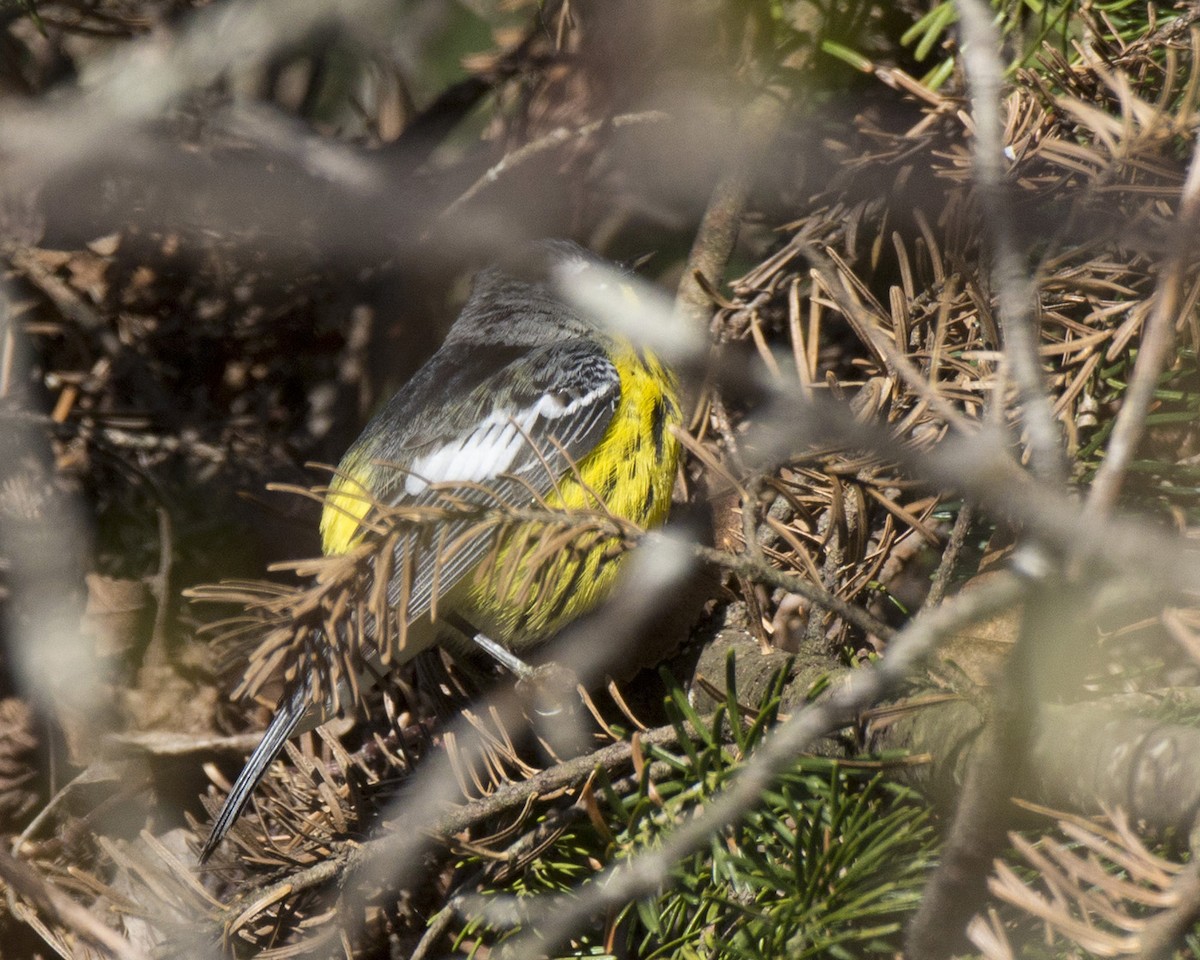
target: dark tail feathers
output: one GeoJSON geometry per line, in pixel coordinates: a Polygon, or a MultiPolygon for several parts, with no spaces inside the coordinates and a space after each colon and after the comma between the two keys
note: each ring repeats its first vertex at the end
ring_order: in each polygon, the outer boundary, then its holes
{"type": "Polygon", "coordinates": [[[299,726],[308,709],[308,688],[301,684],[281,703],[264,736],[245,764],[213,825],[211,832],[200,853],[200,862],[204,863],[222,841],[247,804],[270,764],[299,726]]]}

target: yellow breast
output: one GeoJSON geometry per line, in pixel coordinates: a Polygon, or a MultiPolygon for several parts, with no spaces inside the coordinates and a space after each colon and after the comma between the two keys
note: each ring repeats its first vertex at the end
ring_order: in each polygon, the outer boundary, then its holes
{"type": "MultiPolygon", "coordinates": [[[[546,500],[551,508],[569,511],[596,511],[598,498],[610,513],[648,529],[664,523],[670,506],[671,491],[681,449],[670,427],[682,423],[676,379],[651,355],[642,355],[627,344],[612,358],[621,378],[621,396],[611,422],[596,447],[560,480],[556,492],[546,500]]],[[[617,539],[588,533],[547,557],[538,531],[517,529],[507,533],[490,560],[474,576],[461,611],[474,626],[499,642],[518,649],[549,638],[568,623],[597,605],[612,588],[622,563],[617,539]]]]}
{"type": "MultiPolygon", "coordinates": [[[[614,537],[586,533],[547,555],[545,543],[550,526],[528,524],[508,530],[473,577],[438,602],[451,605],[475,627],[497,641],[518,649],[545,640],[600,602],[612,587],[621,566],[620,545],[614,537]]],[[[612,358],[620,376],[621,394],[613,417],[596,447],[562,478],[546,502],[551,509],[571,512],[607,510],[614,515],[648,529],[665,522],[681,448],[670,428],[682,423],[677,384],[673,376],[651,355],[643,355],[626,343],[612,358]]],[[[361,447],[347,454],[327,498],[321,522],[322,543],[327,554],[345,553],[362,537],[360,522],[369,510],[375,471],[381,469],[361,447]]]]}

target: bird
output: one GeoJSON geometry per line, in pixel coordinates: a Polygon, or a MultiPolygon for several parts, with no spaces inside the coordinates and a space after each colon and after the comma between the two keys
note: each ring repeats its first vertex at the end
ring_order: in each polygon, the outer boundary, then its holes
{"type": "MultiPolygon", "coordinates": [[[[374,505],[403,509],[451,501],[481,506],[499,502],[567,511],[594,509],[598,499],[612,516],[650,530],[665,523],[682,448],[675,431],[683,424],[678,377],[655,355],[567,304],[549,278],[579,273],[604,262],[570,240],[536,240],[521,255],[479,271],[464,306],[440,347],[371,419],[341,461],[324,500],[319,530],[325,555],[346,554],[364,539],[374,505]]],[[[538,544],[526,521],[491,527],[451,516],[434,544],[414,531],[396,539],[387,596],[402,625],[403,648],[372,652],[367,683],[445,638],[447,623],[484,646],[521,654],[547,641],[600,603],[612,590],[625,556],[609,538],[594,538],[580,550],[561,551],[551,562],[533,559],[538,544]],[[452,555],[437,555],[453,542],[452,555]]],[[[203,864],[227,835],[285,742],[329,718],[335,707],[315,694],[309,671],[303,669],[285,690],[268,729],[240,772],[199,854],[203,864]]],[[[636,300],[636,291],[617,274],[618,295],[636,300]]],[[[339,640],[324,635],[324,655],[339,640]]]]}

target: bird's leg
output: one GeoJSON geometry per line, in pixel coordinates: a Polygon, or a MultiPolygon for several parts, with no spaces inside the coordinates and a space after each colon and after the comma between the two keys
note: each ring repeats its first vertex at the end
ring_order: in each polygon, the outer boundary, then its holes
{"type": "Polygon", "coordinates": [[[494,640],[482,633],[466,633],[473,643],[486,653],[493,659],[512,673],[520,680],[527,681],[533,677],[536,671],[513,653],[494,640]]]}
{"type": "Polygon", "coordinates": [[[579,679],[571,669],[552,661],[533,667],[504,646],[476,629],[461,617],[451,613],[445,619],[467,639],[517,678],[516,690],[529,704],[537,714],[544,717],[557,716],[565,711],[569,713],[578,707],[577,691],[579,679]]]}
{"type": "Polygon", "coordinates": [[[570,713],[578,706],[576,692],[579,682],[573,671],[552,661],[533,667],[505,647],[481,632],[467,631],[466,635],[473,643],[517,678],[516,691],[537,714],[543,717],[550,717],[562,714],[564,710],[570,713]]]}
{"type": "Polygon", "coordinates": [[[461,639],[473,644],[514,675],[520,680],[529,680],[536,671],[508,649],[482,632],[460,615],[451,611],[443,617],[445,623],[452,627],[461,639]]]}

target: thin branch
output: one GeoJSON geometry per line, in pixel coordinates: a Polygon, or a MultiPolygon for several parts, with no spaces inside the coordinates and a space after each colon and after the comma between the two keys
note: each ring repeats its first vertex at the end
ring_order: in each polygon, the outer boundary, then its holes
{"type": "Polygon", "coordinates": [[[893,636],[894,630],[861,608],[847,602],[820,586],[802,577],[791,574],[772,566],[766,561],[744,554],[736,555],[697,544],[691,548],[695,556],[704,562],[719,566],[753,582],[764,583],[799,595],[816,605],[830,611],[870,635],[886,640],[893,636]]]}
{"type": "Polygon", "coordinates": [[[920,906],[905,936],[905,956],[938,960],[961,950],[967,942],[966,929],[971,917],[981,910],[993,861],[1003,850],[1014,811],[1009,800],[1012,785],[1024,780],[1041,711],[1034,670],[1048,667],[1039,653],[1055,644],[1066,647],[1083,622],[1084,598],[1077,597],[1063,605],[1061,584],[1038,580],[1027,598],[1019,635],[1005,663],[1003,675],[996,687],[991,715],[981,743],[970,762],[965,783],[955,808],[952,826],[937,867],[926,884],[920,906]]]}
{"type": "MultiPolygon", "coordinates": [[[[891,643],[887,657],[876,666],[852,672],[844,685],[824,699],[804,709],[780,726],[740,771],[735,781],[695,816],[664,839],[662,846],[611,866],[569,901],[558,898],[521,899],[521,914],[528,917],[529,932],[512,945],[514,956],[535,956],[553,950],[591,917],[668,886],[674,866],[748,811],[779,774],[815,739],[847,723],[857,712],[896,692],[930,655],[941,640],[965,626],[1009,608],[1025,592],[1025,582],[1008,576],[961,595],[912,621],[891,643]]],[[[513,898],[466,898],[471,912],[504,917],[513,915],[513,898]]]]}
{"type": "Polygon", "coordinates": [[[759,93],[747,109],[738,133],[739,155],[714,188],[701,223],[697,231],[676,295],[677,309],[694,329],[706,330],[712,309],[712,299],[703,284],[718,287],[737,238],[741,218],[752,181],[752,164],[759,162],[763,152],[776,136],[787,106],[786,92],[769,88],[759,93]]]}
{"type": "MultiPolygon", "coordinates": [[[[546,769],[525,780],[505,784],[492,793],[461,804],[451,804],[428,823],[422,831],[422,837],[449,838],[489,820],[526,809],[530,801],[579,785],[600,768],[613,772],[627,768],[633,756],[633,744],[621,741],[546,769]]],[[[386,834],[365,844],[355,854],[345,849],[311,868],[297,872],[276,883],[247,889],[225,907],[224,916],[230,920],[241,915],[250,903],[273,904],[283,896],[319,888],[339,877],[349,868],[366,862],[387,850],[394,850],[394,835],[386,834]]],[[[639,744],[668,747],[678,742],[679,730],[672,724],[639,733],[639,744]]],[[[462,730],[456,730],[460,744],[462,730]]]]}
{"type": "Polygon", "coordinates": [[[603,131],[666,121],[671,118],[663,111],[651,110],[637,113],[624,114],[590,123],[578,128],[559,127],[507,154],[481,176],[465,191],[444,209],[438,218],[443,220],[457,213],[485,189],[516,168],[544,153],[555,149],[569,142],[585,140],[603,131]]]}
{"type": "Polygon", "coordinates": [[[131,128],[156,117],[187,91],[210,86],[231,70],[262,62],[275,51],[298,43],[322,24],[333,20],[363,32],[389,14],[389,5],[378,0],[356,0],[334,3],[323,0],[258,0],[210,7],[194,13],[180,32],[159,32],[124,45],[91,73],[90,85],[31,108],[10,107],[0,114],[0,136],[8,156],[40,178],[82,160],[94,161],[98,153],[126,155],[136,141],[131,128]]]}
{"type": "MultiPolygon", "coordinates": [[[[343,897],[353,899],[363,889],[381,884],[403,887],[414,882],[425,866],[423,855],[438,833],[451,834],[463,828],[462,816],[477,817],[480,807],[464,812],[453,800],[461,794],[456,770],[477,762],[487,748],[480,731],[463,717],[443,737],[456,743],[455,757],[442,750],[427,758],[420,777],[382,819],[406,825],[366,844],[353,854],[342,854],[329,868],[304,872],[250,898],[239,900],[239,904],[270,904],[300,888],[296,885],[320,886],[343,873],[343,897]]],[[[637,585],[616,603],[610,601],[591,617],[569,629],[558,661],[581,677],[592,679],[603,666],[619,660],[627,651],[628,640],[637,636],[660,608],[663,597],[673,595],[692,567],[690,556],[677,539],[662,535],[633,555],[627,583],[637,585]]],[[[557,788],[562,778],[569,780],[585,777],[595,768],[595,756],[550,769],[524,783],[505,785],[484,803],[486,811],[521,803],[538,792],[557,788]]],[[[507,688],[488,704],[488,713],[501,728],[514,733],[528,728],[530,720],[518,691],[507,688]]],[[[351,905],[344,911],[349,938],[355,939],[365,913],[351,905]]],[[[611,745],[611,763],[628,759],[628,744],[611,745]]],[[[249,908],[232,909],[224,916],[239,919],[249,908]]],[[[561,726],[563,717],[557,716],[552,722],[561,726]]]]}
{"type": "Polygon", "coordinates": [[[926,606],[937,606],[942,602],[968,533],[974,520],[974,512],[969,504],[963,504],[958,513],[942,556],[925,600],[926,606]]]}
{"type": "Polygon", "coordinates": [[[758,458],[752,469],[766,462],[786,462],[805,444],[867,450],[880,459],[895,461],[906,474],[948,492],[960,493],[993,518],[1037,531],[1039,539],[1055,550],[1075,554],[1102,569],[1117,570],[1123,578],[1137,578],[1163,596],[1200,589],[1200,554],[1183,539],[1127,519],[1085,520],[1083,510],[1061,490],[1036,480],[1015,466],[995,432],[986,428],[969,437],[955,436],[927,449],[913,449],[880,425],[859,421],[844,405],[815,395],[806,401],[795,395],[778,398],[770,418],[763,417],[749,437],[758,458]]]}
{"type": "Polygon", "coordinates": [[[1177,216],[1166,245],[1167,257],[1155,291],[1152,310],[1146,320],[1134,370],[1113,428],[1105,453],[1088,495],[1087,506],[1089,510],[1106,516],[1111,510],[1145,428],[1147,415],[1161,373],[1174,349],[1175,331],[1186,272],[1193,259],[1194,236],[1200,216],[1200,139],[1194,146],[1177,216]]]}
{"type": "Polygon", "coordinates": [[[1031,462],[1036,476],[1054,483],[1065,483],[1067,471],[1060,431],[1055,421],[1039,356],[1038,294],[1025,257],[1019,247],[1009,192],[1005,183],[1004,125],[1000,113],[1003,67],[999,55],[1002,40],[993,26],[991,9],[979,0],[957,0],[963,41],[962,60],[970,88],[975,131],[973,172],[983,221],[988,228],[998,309],[1005,339],[1005,348],[1016,383],[1028,433],[1031,462]]]}
{"type": "MultiPolygon", "coordinates": [[[[1196,577],[1195,559],[1180,541],[1152,535],[1148,540],[1145,526],[1119,522],[1113,525],[1082,524],[1080,511],[1072,501],[1049,485],[1035,483],[1007,456],[1002,438],[986,429],[917,452],[881,426],[857,421],[843,406],[815,396],[807,400],[780,384],[773,385],[776,401],[770,416],[763,416],[750,436],[758,461],[748,465],[752,470],[770,462],[787,462],[806,443],[868,449],[881,458],[897,460],[911,476],[966,494],[991,515],[1037,531],[1039,538],[1064,551],[1080,550],[1094,561],[1139,571],[1154,580],[1194,588],[1200,584],[1196,577]],[[1117,555],[1125,551],[1129,553],[1119,561],[1117,555]]],[[[716,357],[713,372],[716,382],[739,382],[745,371],[740,363],[716,357]]],[[[608,305],[588,302],[582,305],[598,311],[608,305]]],[[[683,361],[696,362],[691,354],[683,361]]]]}
{"type": "Polygon", "coordinates": [[[410,960],[423,960],[432,955],[439,941],[450,929],[458,914],[458,904],[456,898],[452,898],[428,921],[426,930],[410,956],[410,960]]]}
{"type": "Polygon", "coordinates": [[[7,851],[0,849],[0,875],[11,891],[30,900],[45,918],[61,923],[84,939],[108,951],[119,960],[149,960],[148,955],[96,918],[93,914],[47,882],[31,867],[10,855],[7,851]]]}

